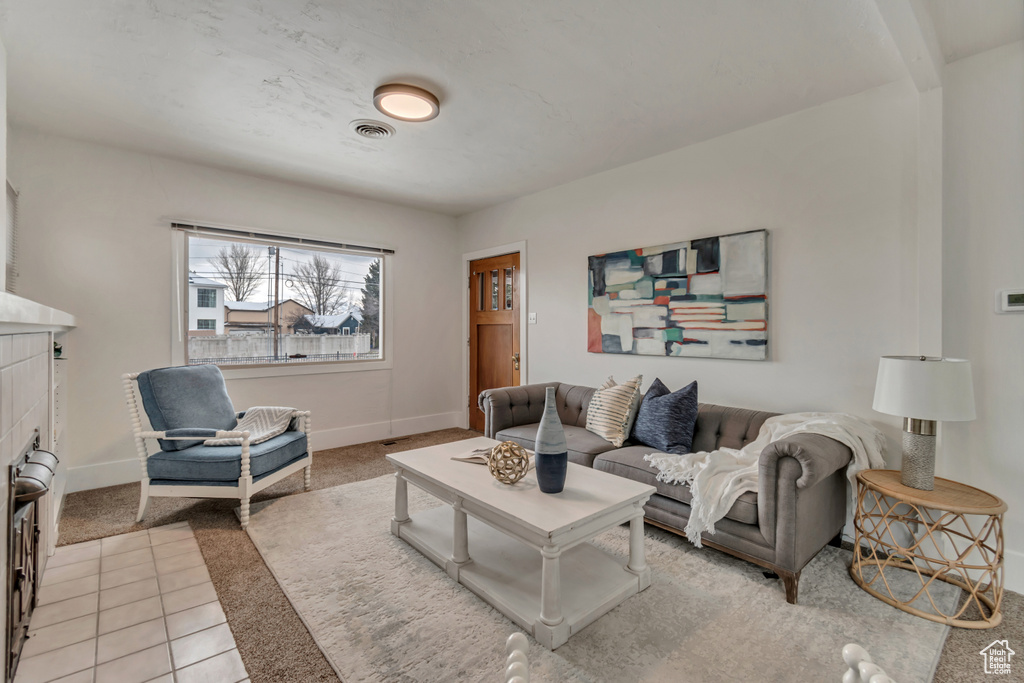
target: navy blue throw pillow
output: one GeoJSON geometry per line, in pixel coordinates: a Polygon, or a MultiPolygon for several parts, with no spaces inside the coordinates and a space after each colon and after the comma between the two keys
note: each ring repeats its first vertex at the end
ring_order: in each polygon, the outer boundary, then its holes
{"type": "Polygon", "coordinates": [[[631,438],[635,441],[663,452],[674,454],[685,454],[691,451],[694,431],[698,410],[697,385],[696,381],[675,392],[671,392],[659,379],[655,379],[643,399],[636,418],[631,438]]]}

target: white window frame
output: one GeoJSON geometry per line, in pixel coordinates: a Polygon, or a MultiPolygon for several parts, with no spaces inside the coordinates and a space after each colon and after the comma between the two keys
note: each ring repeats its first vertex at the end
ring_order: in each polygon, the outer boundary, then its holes
{"type": "Polygon", "coordinates": [[[197,324],[196,331],[205,330],[216,330],[216,319],[211,319],[197,318],[197,324]],[[209,327],[202,327],[201,324],[205,322],[213,325],[209,327]]]}
{"type": "Polygon", "coordinates": [[[5,265],[3,271],[5,275],[4,291],[16,295],[18,291],[18,274],[19,228],[18,214],[19,194],[9,181],[6,183],[5,208],[5,241],[0,247],[5,265]]]}
{"type": "MultiPolygon", "coordinates": [[[[382,358],[375,360],[356,360],[274,364],[270,365],[219,366],[226,380],[375,371],[393,369],[394,342],[392,336],[394,328],[393,281],[393,254],[381,254],[381,279],[383,286],[381,301],[380,330],[382,358]]],[[[186,355],[188,312],[187,241],[185,232],[171,229],[170,234],[172,259],[171,268],[171,291],[176,294],[171,303],[171,352],[170,365],[186,365],[186,355]]],[[[278,231],[271,232],[260,230],[261,233],[293,239],[307,237],[278,231]]]]}

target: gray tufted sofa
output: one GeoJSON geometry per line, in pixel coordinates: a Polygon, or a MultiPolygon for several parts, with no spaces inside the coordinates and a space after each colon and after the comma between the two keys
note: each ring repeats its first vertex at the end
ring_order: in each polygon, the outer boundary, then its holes
{"type": "MultiPolygon", "coordinates": [[[[847,482],[844,469],[853,455],[848,447],[830,438],[814,434],[798,434],[771,444],[761,452],[759,467],[759,491],[744,493],[717,526],[715,535],[703,534],[701,543],[772,570],[784,580],[787,602],[796,604],[800,570],[827,544],[839,545],[846,518],[847,482]]],[[[655,486],[657,490],[645,507],[646,522],[681,535],[689,516],[690,492],[688,486],[667,484],[656,480],[656,471],[642,457],[653,451],[650,447],[628,443],[620,449],[584,428],[593,388],[554,382],[486,390],[477,399],[485,415],[485,435],[500,441],[510,440],[532,449],[545,398],[545,387],[555,387],[558,413],[565,429],[570,461],[655,486]]],[[[693,451],[711,451],[721,447],[740,448],[755,439],[763,422],[774,413],[700,403],[693,441],[693,451]]]]}

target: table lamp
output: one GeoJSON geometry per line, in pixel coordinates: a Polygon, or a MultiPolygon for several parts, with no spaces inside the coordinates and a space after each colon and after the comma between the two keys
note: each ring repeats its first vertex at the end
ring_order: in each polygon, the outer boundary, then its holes
{"type": "Polygon", "coordinates": [[[873,403],[874,411],[904,417],[902,441],[902,465],[901,480],[904,485],[921,490],[934,490],[934,464],[937,421],[968,421],[976,418],[974,402],[970,360],[919,356],[885,356],[880,359],[873,403]]]}

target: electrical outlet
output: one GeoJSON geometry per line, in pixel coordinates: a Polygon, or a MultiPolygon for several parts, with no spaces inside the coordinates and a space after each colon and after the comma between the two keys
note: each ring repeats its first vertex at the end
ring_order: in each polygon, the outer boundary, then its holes
{"type": "Polygon", "coordinates": [[[535,312],[530,312],[528,315],[528,323],[531,324],[537,324],[537,313],[535,312]]]}

